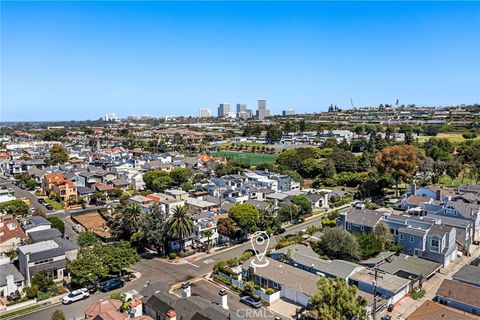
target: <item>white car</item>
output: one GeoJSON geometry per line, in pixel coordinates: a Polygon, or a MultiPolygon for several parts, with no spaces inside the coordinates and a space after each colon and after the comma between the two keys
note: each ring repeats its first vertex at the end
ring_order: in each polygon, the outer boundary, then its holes
{"type": "Polygon", "coordinates": [[[84,288],[73,291],[71,291],[68,295],[63,297],[62,299],[62,303],[64,304],[68,304],[84,299],[88,298],[90,294],[87,288],[84,288]]]}
{"type": "Polygon", "coordinates": [[[80,233],[86,230],[85,229],[85,228],[79,224],[74,224],[72,227],[72,228],[75,232],[80,233]]]}

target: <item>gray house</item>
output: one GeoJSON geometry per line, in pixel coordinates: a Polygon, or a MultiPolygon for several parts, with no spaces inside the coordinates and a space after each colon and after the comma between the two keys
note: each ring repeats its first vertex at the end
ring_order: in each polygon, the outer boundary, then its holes
{"type": "Polygon", "coordinates": [[[383,216],[383,213],[368,209],[360,209],[352,208],[348,210],[341,212],[339,217],[337,219],[337,227],[348,231],[352,233],[356,233],[363,232],[368,233],[372,232],[375,226],[379,223],[383,216]]]}
{"type": "Polygon", "coordinates": [[[480,315],[480,287],[473,286],[465,283],[458,282],[453,280],[445,279],[442,283],[436,294],[436,301],[444,305],[476,315],[480,315]]]}

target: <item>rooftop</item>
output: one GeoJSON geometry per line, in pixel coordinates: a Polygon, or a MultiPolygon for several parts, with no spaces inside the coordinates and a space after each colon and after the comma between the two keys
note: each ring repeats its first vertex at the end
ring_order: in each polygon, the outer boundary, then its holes
{"type": "Polygon", "coordinates": [[[453,280],[466,283],[480,287],[480,267],[472,265],[465,265],[452,276],[453,280]]]}
{"type": "Polygon", "coordinates": [[[480,287],[475,286],[453,280],[445,279],[442,283],[436,294],[443,297],[475,307],[480,308],[480,299],[477,297],[480,297],[480,287]]]}
{"type": "Polygon", "coordinates": [[[460,311],[456,309],[442,305],[433,301],[425,301],[422,305],[411,314],[407,318],[407,320],[460,320],[458,319],[467,320],[479,320],[480,317],[460,311]]]}

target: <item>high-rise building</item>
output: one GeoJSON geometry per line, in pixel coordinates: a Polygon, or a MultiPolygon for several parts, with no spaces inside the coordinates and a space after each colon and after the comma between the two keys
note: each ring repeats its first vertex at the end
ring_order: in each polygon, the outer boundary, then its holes
{"type": "Polygon", "coordinates": [[[257,118],[259,119],[263,119],[270,116],[270,109],[269,111],[266,107],[266,100],[260,99],[258,101],[258,109],[256,113],[257,118]]]}
{"type": "Polygon", "coordinates": [[[246,104],[237,104],[236,107],[236,112],[238,113],[245,112],[246,110],[246,106],[247,108],[246,104]]]}
{"type": "Polygon", "coordinates": [[[211,110],[206,108],[204,108],[199,110],[199,117],[202,118],[210,118],[211,116],[211,110]]]}
{"type": "Polygon", "coordinates": [[[108,122],[114,122],[118,120],[118,118],[115,113],[110,113],[105,115],[104,120],[108,122]]]}
{"type": "Polygon", "coordinates": [[[221,118],[225,117],[229,112],[230,114],[230,104],[226,103],[221,103],[218,108],[218,117],[221,118]]]}
{"type": "Polygon", "coordinates": [[[236,108],[237,114],[236,112],[236,117],[242,119],[248,119],[252,117],[252,110],[247,108],[246,104],[237,104],[236,108]]]}
{"type": "Polygon", "coordinates": [[[287,109],[282,111],[282,116],[288,116],[295,115],[295,110],[293,109],[287,109]]]}

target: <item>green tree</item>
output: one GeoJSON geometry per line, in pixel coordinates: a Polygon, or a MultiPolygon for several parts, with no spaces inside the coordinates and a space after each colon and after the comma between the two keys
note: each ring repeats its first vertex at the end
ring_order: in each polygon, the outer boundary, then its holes
{"type": "Polygon", "coordinates": [[[361,259],[367,259],[372,257],[376,255],[382,251],[383,246],[382,242],[375,234],[371,233],[361,233],[355,235],[357,240],[360,250],[361,259]]]}
{"type": "Polygon", "coordinates": [[[184,240],[189,237],[193,234],[193,225],[194,225],[192,217],[188,213],[188,207],[184,206],[176,206],[173,211],[173,215],[170,218],[167,223],[167,228],[169,236],[173,239],[182,241],[181,242],[182,251],[184,248],[184,240]]]}
{"type": "Polygon", "coordinates": [[[98,242],[99,241],[96,235],[92,232],[87,230],[88,231],[81,232],[78,237],[77,240],[77,244],[81,247],[86,247],[91,246],[98,242]]]}
{"type": "Polygon", "coordinates": [[[58,217],[54,217],[56,216],[52,217],[48,217],[47,220],[52,224],[52,228],[55,228],[58,229],[63,235],[65,231],[65,225],[63,221],[58,217]]]}
{"type": "Polygon", "coordinates": [[[318,159],[319,157],[319,151],[314,148],[309,147],[307,148],[300,148],[292,149],[284,151],[278,156],[276,160],[277,164],[285,166],[292,170],[299,170],[301,166],[302,161],[309,158],[318,159]]]}
{"type": "Polygon", "coordinates": [[[357,161],[354,154],[352,152],[338,148],[334,148],[332,154],[329,158],[333,163],[335,167],[336,172],[351,172],[356,171],[357,167],[357,161]]]}
{"type": "Polygon", "coordinates": [[[310,297],[310,308],[309,313],[314,319],[325,320],[349,320],[354,318],[361,319],[367,319],[365,313],[366,301],[360,297],[357,297],[357,287],[348,285],[343,279],[334,279],[321,277],[317,284],[318,290],[315,294],[310,297]]]}
{"type": "Polygon", "coordinates": [[[313,178],[320,174],[322,171],[322,166],[318,163],[317,159],[309,158],[302,161],[300,166],[299,171],[302,176],[302,177],[309,178],[313,178]]]}
{"type": "Polygon", "coordinates": [[[120,213],[120,218],[118,221],[118,225],[121,230],[125,235],[130,236],[135,233],[139,231],[143,220],[145,218],[145,214],[142,210],[142,207],[137,203],[129,203],[127,206],[123,207],[120,213]]]}
{"type": "Polygon", "coordinates": [[[280,141],[282,137],[282,131],[280,126],[276,125],[269,125],[267,128],[266,135],[266,139],[268,143],[274,143],[280,141]]]}
{"type": "Polygon", "coordinates": [[[293,203],[298,206],[300,210],[300,214],[304,215],[307,214],[311,214],[312,212],[312,204],[310,200],[306,197],[301,195],[298,195],[293,197],[292,202],[293,203]]]}
{"type": "Polygon", "coordinates": [[[155,192],[159,192],[164,191],[167,187],[173,183],[173,181],[168,172],[161,170],[154,170],[146,172],[143,176],[143,179],[147,188],[155,192]]]}
{"type": "Polygon", "coordinates": [[[314,249],[318,254],[322,256],[326,256],[331,259],[340,259],[350,261],[358,261],[360,257],[360,251],[359,246],[356,239],[353,235],[346,231],[341,229],[333,228],[326,228],[320,240],[315,245],[314,249]]]}
{"type": "Polygon", "coordinates": [[[66,320],[66,318],[64,312],[62,310],[56,309],[58,310],[55,310],[51,318],[51,320],[66,320]]]}
{"type": "Polygon", "coordinates": [[[0,211],[5,211],[10,214],[19,215],[24,216],[28,214],[29,207],[24,201],[17,199],[5,202],[0,204],[0,211]]]}
{"type": "Polygon", "coordinates": [[[214,234],[212,229],[208,229],[201,232],[203,237],[207,237],[207,253],[210,253],[210,250],[211,238],[213,235],[214,234]]]}
{"type": "Polygon", "coordinates": [[[238,229],[235,225],[235,224],[234,220],[228,217],[224,218],[220,218],[217,223],[217,230],[218,232],[231,238],[235,238],[238,229]]]}
{"type": "Polygon", "coordinates": [[[278,218],[283,222],[285,222],[290,221],[291,223],[299,219],[299,211],[298,206],[292,204],[290,205],[285,205],[281,207],[278,211],[278,218]]]}
{"type": "Polygon", "coordinates": [[[55,286],[55,284],[53,280],[45,273],[41,272],[42,273],[36,273],[32,278],[31,282],[32,286],[37,286],[39,291],[46,292],[50,291],[53,286],[55,286]]]}
{"type": "Polygon", "coordinates": [[[167,231],[167,217],[165,213],[156,203],[151,208],[143,223],[142,229],[144,230],[144,237],[148,244],[153,246],[157,251],[160,255],[164,256],[167,251],[167,244],[168,238],[167,231]]]}
{"type": "Polygon", "coordinates": [[[382,222],[379,222],[374,228],[373,233],[381,242],[382,246],[381,250],[389,250],[390,245],[393,241],[393,237],[386,223],[382,222]]]}
{"type": "Polygon", "coordinates": [[[375,161],[377,169],[380,173],[390,174],[395,181],[396,189],[396,193],[398,196],[398,185],[400,181],[406,182],[413,174],[415,169],[419,162],[416,150],[413,146],[409,145],[402,146],[400,145],[395,145],[391,147],[387,147],[378,152],[375,158],[375,161]]]}
{"type": "Polygon", "coordinates": [[[259,222],[260,214],[258,210],[253,206],[249,204],[238,204],[229,209],[228,215],[237,225],[237,226],[243,230],[245,237],[252,228],[256,227],[259,222]]]}
{"type": "Polygon", "coordinates": [[[66,148],[64,147],[60,144],[54,144],[50,149],[48,163],[54,165],[67,162],[69,159],[69,154],[66,148]]]}
{"type": "Polygon", "coordinates": [[[174,185],[179,186],[185,183],[190,182],[193,176],[193,170],[192,170],[188,168],[175,168],[170,171],[170,176],[172,180],[174,185]]]}

